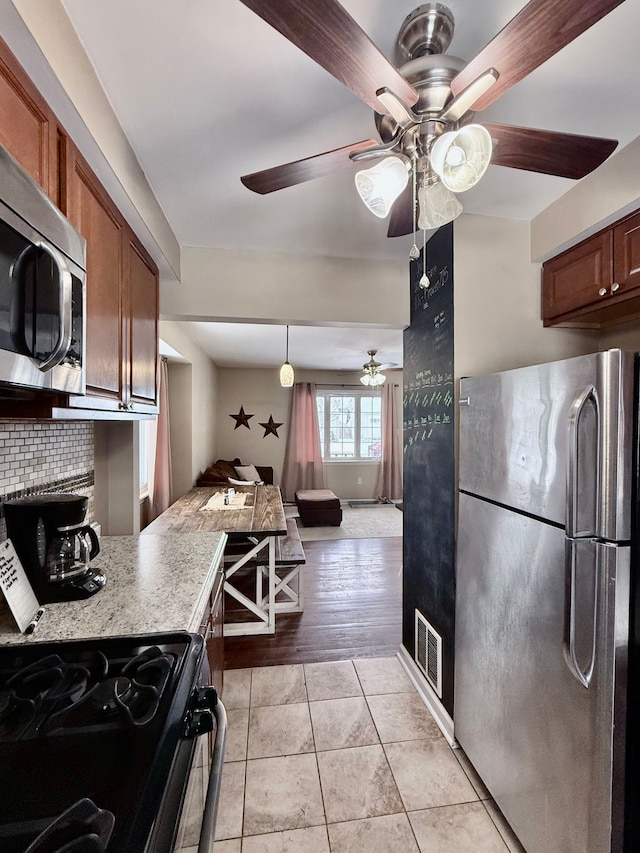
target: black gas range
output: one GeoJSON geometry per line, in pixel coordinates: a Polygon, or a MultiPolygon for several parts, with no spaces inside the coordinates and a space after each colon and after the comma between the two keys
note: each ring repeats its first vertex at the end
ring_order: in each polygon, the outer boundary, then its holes
{"type": "Polygon", "coordinates": [[[203,825],[213,832],[226,725],[224,711],[214,688],[208,686],[208,666],[202,636],[185,633],[0,647],[0,851],[12,853],[171,853],[198,735],[216,731],[214,757],[203,825]]]}

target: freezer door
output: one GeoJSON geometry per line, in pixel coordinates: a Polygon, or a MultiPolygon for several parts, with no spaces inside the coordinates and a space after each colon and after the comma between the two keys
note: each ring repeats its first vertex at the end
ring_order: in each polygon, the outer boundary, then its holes
{"type": "Polygon", "coordinates": [[[622,853],[623,796],[619,795],[624,771],[624,748],[627,642],[629,623],[629,548],[583,540],[567,541],[561,529],[463,494],[460,501],[456,622],[455,735],[528,853],[622,853]]]}
{"type": "Polygon", "coordinates": [[[479,377],[469,377],[460,381],[460,434],[459,483],[461,489],[566,527],[570,536],[594,536],[615,541],[630,539],[630,513],[634,354],[611,350],[601,353],[479,377]]]}

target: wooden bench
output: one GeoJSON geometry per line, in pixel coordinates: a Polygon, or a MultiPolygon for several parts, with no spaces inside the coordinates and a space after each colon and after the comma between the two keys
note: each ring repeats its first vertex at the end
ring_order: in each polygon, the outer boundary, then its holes
{"type": "MultiPolygon", "coordinates": [[[[302,568],[306,562],[306,558],[295,519],[287,519],[287,536],[278,538],[276,542],[276,573],[277,577],[275,589],[275,613],[284,612],[289,613],[302,612],[304,608],[303,581],[303,573],[302,568]]],[[[264,576],[268,576],[267,560],[266,555],[260,555],[259,559],[264,576]]]]}
{"type": "MultiPolygon", "coordinates": [[[[287,519],[287,535],[277,537],[275,544],[276,583],[275,588],[275,613],[284,612],[289,613],[302,612],[304,608],[303,579],[302,568],[306,562],[306,558],[295,519],[287,519]]],[[[229,555],[237,554],[252,543],[249,537],[238,539],[231,537],[229,555]]],[[[268,577],[268,552],[263,550],[257,554],[253,565],[261,568],[263,577],[268,577]]],[[[268,597],[264,596],[262,600],[262,606],[266,604],[268,597]]]]}

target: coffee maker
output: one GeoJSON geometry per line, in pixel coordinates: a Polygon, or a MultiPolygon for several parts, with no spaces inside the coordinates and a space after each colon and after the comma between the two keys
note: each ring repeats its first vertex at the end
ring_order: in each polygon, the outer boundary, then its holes
{"type": "Polygon", "coordinates": [[[8,537],[11,541],[40,603],[86,598],[98,592],[106,582],[105,574],[90,567],[89,563],[99,553],[100,545],[95,529],[84,523],[89,499],[81,495],[62,493],[33,495],[4,502],[4,510],[8,537]]]}

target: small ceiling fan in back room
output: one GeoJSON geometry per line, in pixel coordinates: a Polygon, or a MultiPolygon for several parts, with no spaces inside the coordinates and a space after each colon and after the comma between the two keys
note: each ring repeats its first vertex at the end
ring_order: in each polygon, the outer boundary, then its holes
{"type": "MultiPolygon", "coordinates": [[[[374,109],[380,140],[369,139],[242,177],[242,184],[261,195],[330,174],[359,162],[375,165],[356,173],[356,188],[367,207],[380,218],[390,215],[389,238],[436,228],[456,218],[464,209],[457,195],[479,182],[489,163],[579,180],[599,166],[614,150],[618,141],[537,129],[476,121],[476,114],[500,98],[509,89],[619,5],[624,0],[531,0],[469,63],[445,53],[453,37],[454,21],[451,12],[441,3],[428,3],[417,8],[404,19],[395,44],[399,65],[396,70],[337,0],[240,0],[374,109]]],[[[410,255],[414,258],[420,254],[414,240],[410,255]]]]}
{"type": "Polygon", "coordinates": [[[363,385],[375,387],[384,384],[386,377],[381,371],[396,367],[397,363],[393,362],[381,363],[374,359],[378,351],[374,349],[366,351],[370,357],[369,361],[364,363],[361,372],[357,371],[348,371],[346,375],[350,373],[360,373],[359,377],[360,381],[363,385]]]}

